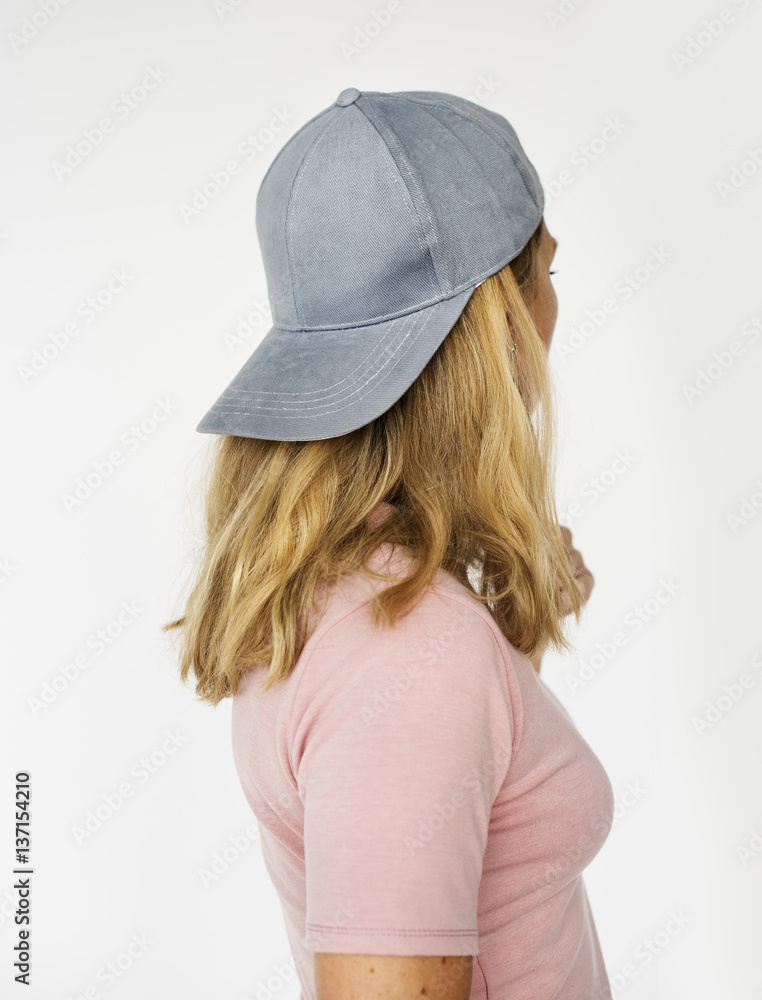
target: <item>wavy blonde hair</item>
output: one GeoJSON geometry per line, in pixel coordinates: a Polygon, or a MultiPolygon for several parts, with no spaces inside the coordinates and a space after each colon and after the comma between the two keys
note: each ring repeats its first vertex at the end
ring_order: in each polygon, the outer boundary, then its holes
{"type": "Polygon", "coordinates": [[[518,257],[477,287],[457,322],[407,391],[385,412],[365,426],[338,437],[307,441],[276,441],[224,435],[214,437],[206,487],[203,550],[183,616],[164,625],[162,630],[183,629],[180,676],[195,675],[197,697],[214,705],[236,692],[243,673],[256,663],[268,666],[263,691],[289,676],[310,634],[302,628],[316,602],[316,589],[361,566],[374,577],[365,560],[382,542],[404,545],[415,555],[410,576],[396,578],[371,601],[372,626],[393,626],[418,603],[439,567],[451,573],[486,607],[510,645],[529,656],[539,656],[551,645],[561,652],[572,648],[564,633],[563,589],[578,621],[584,602],[565,553],[554,502],[554,394],[545,349],[527,307],[535,291],[541,224],[518,257]],[[395,514],[374,530],[365,520],[382,499],[395,505],[395,514]]]}

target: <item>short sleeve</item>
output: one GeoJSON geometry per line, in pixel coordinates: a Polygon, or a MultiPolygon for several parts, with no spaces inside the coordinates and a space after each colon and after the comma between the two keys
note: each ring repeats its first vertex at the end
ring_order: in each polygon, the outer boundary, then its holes
{"type": "Polygon", "coordinates": [[[312,952],[401,955],[478,954],[477,904],[492,807],[510,764],[514,724],[507,673],[508,658],[489,622],[476,609],[452,595],[432,591],[393,628],[373,627],[366,604],[332,626],[313,650],[300,686],[293,727],[292,761],[303,806],[306,885],[306,947],[312,952]]]}

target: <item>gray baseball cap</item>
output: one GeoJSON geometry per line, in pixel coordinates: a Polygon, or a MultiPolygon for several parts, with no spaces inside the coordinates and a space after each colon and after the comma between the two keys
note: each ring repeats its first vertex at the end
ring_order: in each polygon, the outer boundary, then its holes
{"type": "Polygon", "coordinates": [[[314,440],[339,436],[367,424],[392,406],[414,382],[454,324],[477,286],[517,256],[541,221],[544,205],[544,190],[510,123],[499,114],[456,95],[426,91],[384,93],[347,88],[332,105],[309,120],[280,149],[263,178],[257,195],[255,218],[274,324],[196,427],[197,432],[281,440],[314,440]]]}

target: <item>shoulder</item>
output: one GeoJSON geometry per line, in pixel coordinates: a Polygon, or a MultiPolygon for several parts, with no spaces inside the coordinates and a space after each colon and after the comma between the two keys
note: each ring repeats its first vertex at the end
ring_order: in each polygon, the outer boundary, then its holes
{"type": "Polygon", "coordinates": [[[449,645],[488,654],[507,668],[511,667],[510,647],[485,606],[449,572],[439,569],[432,582],[418,597],[413,608],[399,617],[393,626],[373,625],[371,615],[372,598],[381,590],[395,582],[390,577],[405,575],[409,571],[410,555],[397,547],[382,545],[369,560],[369,567],[387,579],[379,580],[359,571],[342,580],[327,606],[327,613],[310,641],[309,660],[320,661],[329,651],[332,659],[341,647],[349,649],[365,643],[432,661],[436,650],[449,645]]]}
{"type": "MultiPolygon", "coordinates": [[[[509,645],[485,607],[451,574],[440,569],[412,608],[398,618],[394,625],[372,623],[371,598],[386,582],[355,574],[341,583],[341,596],[331,596],[323,621],[305,647],[298,671],[294,709],[297,716],[334,697],[348,709],[353,699],[365,703],[368,696],[395,685],[405,688],[413,678],[420,698],[444,705],[467,695],[470,700],[481,691],[481,697],[495,697],[506,706],[516,702],[518,695],[509,645]]],[[[404,574],[408,556],[387,549],[370,564],[377,572],[382,565],[384,574],[404,574]]]]}

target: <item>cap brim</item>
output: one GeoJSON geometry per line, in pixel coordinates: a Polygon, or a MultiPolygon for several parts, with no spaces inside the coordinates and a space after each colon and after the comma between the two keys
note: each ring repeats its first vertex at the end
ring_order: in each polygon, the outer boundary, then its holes
{"type": "Polygon", "coordinates": [[[311,331],[288,331],[273,326],[197,426],[196,432],[277,440],[318,440],[342,435],[369,423],[399,399],[418,376],[462,313],[476,285],[423,309],[384,322],[352,328],[311,331]]]}

